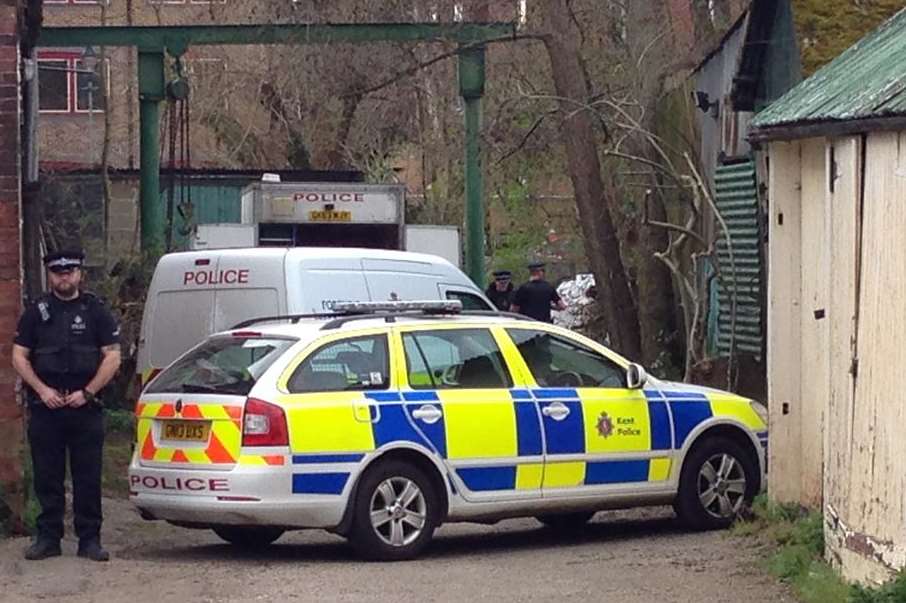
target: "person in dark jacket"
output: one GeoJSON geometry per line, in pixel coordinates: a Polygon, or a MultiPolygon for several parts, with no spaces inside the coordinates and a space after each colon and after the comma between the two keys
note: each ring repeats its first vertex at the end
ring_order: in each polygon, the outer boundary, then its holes
{"type": "Polygon", "coordinates": [[[497,309],[504,311],[508,311],[512,302],[514,288],[511,279],[511,272],[506,270],[498,270],[493,272],[494,282],[489,285],[485,292],[487,296],[497,309]]]}
{"type": "Polygon", "coordinates": [[[519,287],[514,294],[511,311],[521,313],[539,321],[552,323],[551,310],[553,309],[561,311],[567,309],[565,304],[553,286],[545,280],[545,264],[541,262],[533,262],[528,265],[530,276],[529,281],[519,287]]]}
{"type": "Polygon", "coordinates": [[[34,489],[41,507],[35,541],[25,552],[25,559],[38,560],[60,555],[65,505],[64,479],[68,452],[73,489],[74,528],[79,539],[78,556],[98,561],[108,561],[109,553],[101,547],[101,470],[104,435],[102,409],[96,395],[116,374],[120,364],[119,330],[113,315],[95,295],[80,290],[84,255],[80,250],[52,252],[44,258],[50,292],[39,298],[25,310],[19,322],[13,346],[13,366],[24,382],[29,415],[28,434],[34,470],[34,489]]]}

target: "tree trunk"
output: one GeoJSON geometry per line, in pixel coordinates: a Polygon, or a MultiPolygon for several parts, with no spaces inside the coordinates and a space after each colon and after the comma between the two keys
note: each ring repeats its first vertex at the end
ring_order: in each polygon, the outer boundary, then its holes
{"type": "Polygon", "coordinates": [[[584,237],[586,251],[598,284],[598,300],[602,307],[611,344],[616,350],[632,359],[639,359],[641,350],[639,320],[636,306],[632,296],[611,213],[613,200],[606,195],[594,133],[596,129],[591,110],[577,110],[577,106],[587,102],[588,83],[581,66],[578,42],[580,34],[571,19],[567,0],[549,0],[543,2],[541,20],[548,28],[544,41],[551,63],[555,88],[565,117],[561,133],[584,237]]]}
{"type": "MultiPolygon", "coordinates": [[[[634,77],[637,101],[643,109],[640,120],[641,129],[658,135],[658,103],[663,93],[665,74],[671,71],[675,55],[670,51],[676,48],[670,36],[657,37],[664,23],[669,19],[664,3],[627,2],[625,17],[630,63],[643,66],[634,77]]],[[[664,337],[677,330],[673,278],[668,268],[655,257],[654,253],[666,251],[670,242],[668,230],[659,227],[645,226],[640,234],[641,252],[638,279],[638,301],[642,356],[643,363],[649,366],[666,350],[681,363],[682,354],[677,352],[676,343],[668,349],[664,337]]],[[[654,192],[644,201],[647,205],[645,211],[650,221],[669,222],[665,204],[665,190],[652,187],[654,192]]],[[[634,154],[658,162],[663,162],[648,137],[636,139],[634,154]]],[[[650,180],[652,185],[664,184],[662,176],[651,168],[650,180]]],[[[678,115],[669,119],[681,119],[678,115]]]]}

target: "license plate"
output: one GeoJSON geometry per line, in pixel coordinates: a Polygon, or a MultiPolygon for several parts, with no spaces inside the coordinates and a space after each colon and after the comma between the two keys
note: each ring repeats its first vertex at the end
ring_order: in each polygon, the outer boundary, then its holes
{"type": "Polygon", "coordinates": [[[210,429],[210,421],[183,421],[175,420],[173,421],[166,421],[163,426],[163,439],[168,440],[198,442],[207,442],[210,429]]]}
{"type": "Polygon", "coordinates": [[[331,222],[350,222],[352,218],[351,211],[309,211],[309,216],[312,221],[331,222]]]}

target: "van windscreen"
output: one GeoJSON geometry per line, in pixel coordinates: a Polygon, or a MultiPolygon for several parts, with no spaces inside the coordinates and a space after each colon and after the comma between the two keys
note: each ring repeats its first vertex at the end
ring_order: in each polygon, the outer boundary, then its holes
{"type": "Polygon", "coordinates": [[[297,340],[292,338],[219,336],[208,340],[188,353],[166,369],[149,384],[146,393],[208,393],[238,395],[247,395],[259,377],[297,340]]]}

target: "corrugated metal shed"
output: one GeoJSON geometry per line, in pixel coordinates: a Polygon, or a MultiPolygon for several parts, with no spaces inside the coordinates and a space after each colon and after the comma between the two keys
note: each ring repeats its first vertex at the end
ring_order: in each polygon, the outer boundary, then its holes
{"type": "Polygon", "coordinates": [[[758,114],[753,123],[753,128],[763,129],[786,125],[796,125],[830,123],[863,119],[906,116],[906,20],[906,10],[902,10],[876,30],[848,49],[841,55],[758,114]]]}
{"type": "Polygon", "coordinates": [[[715,178],[715,200],[720,213],[727,225],[732,246],[728,245],[725,235],[718,240],[717,253],[721,277],[717,284],[719,308],[718,319],[718,350],[723,357],[729,355],[732,341],[735,353],[744,352],[760,358],[762,351],[762,260],[760,226],[754,162],[746,161],[719,166],[715,178]],[[735,292],[735,322],[732,318],[733,297],[735,292]]]}

